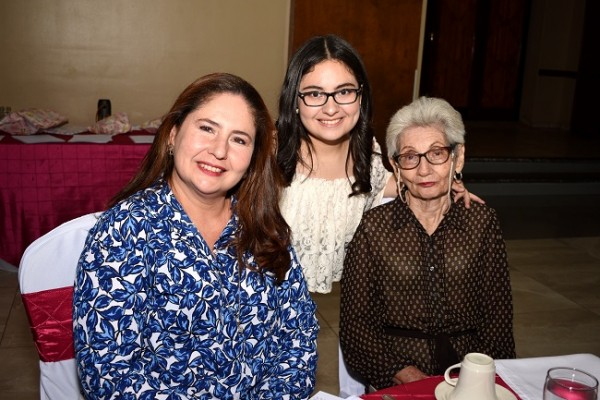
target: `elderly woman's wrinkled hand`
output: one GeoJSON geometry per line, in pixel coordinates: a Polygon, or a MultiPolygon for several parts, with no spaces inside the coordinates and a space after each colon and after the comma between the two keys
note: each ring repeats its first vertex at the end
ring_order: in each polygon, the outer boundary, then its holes
{"type": "Polygon", "coordinates": [[[408,366],[397,372],[393,378],[394,384],[404,384],[424,379],[429,376],[421,371],[421,370],[414,366],[408,366]]]}

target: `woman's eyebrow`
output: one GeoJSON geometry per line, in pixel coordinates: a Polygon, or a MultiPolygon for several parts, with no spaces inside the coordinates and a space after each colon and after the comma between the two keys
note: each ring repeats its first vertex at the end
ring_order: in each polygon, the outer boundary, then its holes
{"type": "Polygon", "coordinates": [[[215,121],[214,121],[209,118],[200,117],[196,119],[196,122],[202,122],[207,123],[211,125],[218,126],[219,128],[220,124],[215,121]]]}
{"type": "Polygon", "coordinates": [[[233,130],[232,133],[235,134],[242,135],[247,137],[252,140],[252,135],[244,131],[240,130],[233,130]]]}
{"type": "MultiPolygon", "coordinates": [[[[346,82],[338,85],[334,89],[337,90],[350,87],[351,88],[357,88],[358,85],[355,84],[350,82],[346,82]]],[[[324,91],[323,87],[322,86],[314,85],[309,85],[305,87],[300,91],[313,90],[324,91]]]]}

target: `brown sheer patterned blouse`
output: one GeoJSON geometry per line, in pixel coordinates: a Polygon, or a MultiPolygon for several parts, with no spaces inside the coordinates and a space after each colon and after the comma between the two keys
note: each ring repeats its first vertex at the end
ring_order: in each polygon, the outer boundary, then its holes
{"type": "Polygon", "coordinates": [[[348,248],[344,265],[341,296],[340,342],[347,367],[376,388],[391,387],[394,374],[407,366],[414,365],[427,374],[440,374],[450,365],[461,360],[469,352],[482,352],[496,359],[515,358],[512,320],[513,314],[510,280],[505,246],[496,212],[483,204],[473,203],[467,210],[462,202],[453,204],[433,235],[429,236],[409,208],[398,199],[368,211],[364,216],[348,248]]]}

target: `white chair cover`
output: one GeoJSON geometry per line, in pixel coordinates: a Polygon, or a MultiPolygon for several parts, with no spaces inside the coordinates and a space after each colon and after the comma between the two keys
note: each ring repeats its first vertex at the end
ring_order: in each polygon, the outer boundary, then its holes
{"type": "Polygon", "coordinates": [[[339,364],[339,375],[340,397],[345,398],[352,396],[359,396],[365,394],[365,385],[358,381],[353,378],[349,373],[345,365],[342,353],[341,348],[338,344],[339,364]]]}
{"type": "MultiPolygon", "coordinates": [[[[89,230],[97,221],[97,213],[91,213],[67,222],[34,241],[25,251],[21,260],[18,273],[20,289],[25,304],[26,299],[35,298],[35,294],[42,293],[54,289],[73,288],[76,268],[89,230]]],[[[82,399],[74,358],[51,362],[40,361],[40,399],[45,400],[61,400],[82,399]]],[[[52,310],[46,310],[47,315],[42,318],[53,319],[52,310]]],[[[41,355],[38,338],[34,332],[34,339],[41,355]]],[[[31,314],[32,310],[26,307],[30,321],[34,321],[31,314]]],[[[64,301],[72,305],[72,297],[64,301]]]]}

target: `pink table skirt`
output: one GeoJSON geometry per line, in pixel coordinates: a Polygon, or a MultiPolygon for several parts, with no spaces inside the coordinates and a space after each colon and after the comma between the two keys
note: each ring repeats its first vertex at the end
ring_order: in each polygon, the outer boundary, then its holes
{"type": "Polygon", "coordinates": [[[62,223],[87,213],[104,210],[108,201],[131,179],[149,148],[150,144],[135,144],[125,135],[117,135],[109,144],[71,143],[55,143],[23,144],[8,136],[0,140],[0,258],[18,267],[22,253],[31,242],[62,223]]]}

